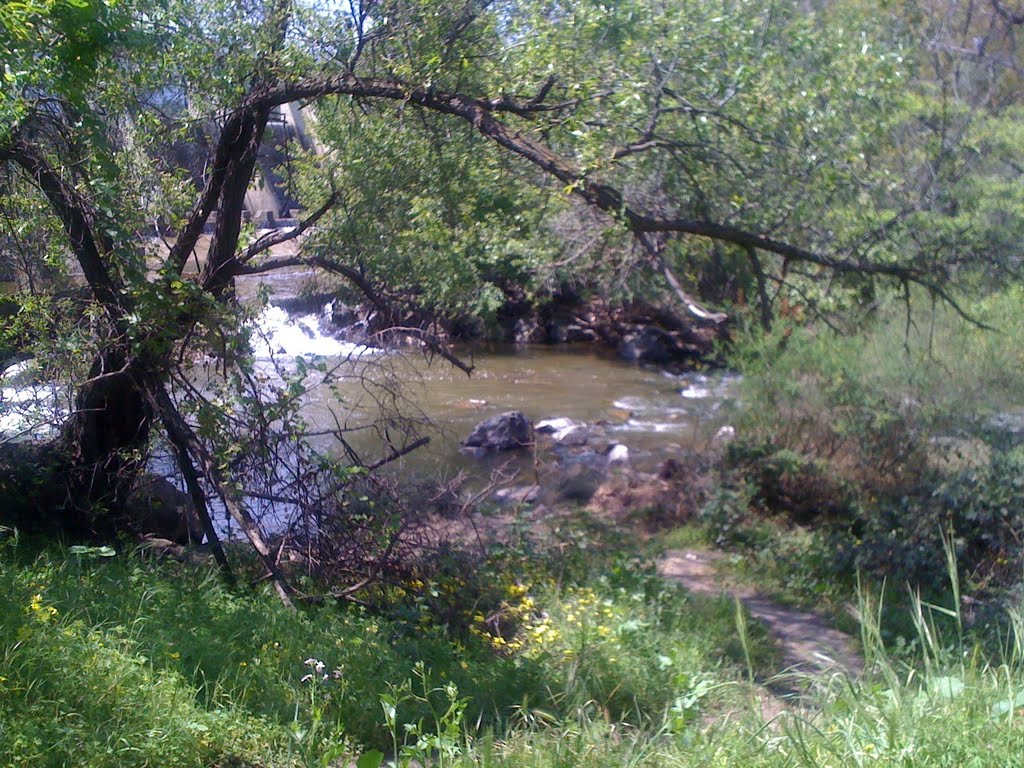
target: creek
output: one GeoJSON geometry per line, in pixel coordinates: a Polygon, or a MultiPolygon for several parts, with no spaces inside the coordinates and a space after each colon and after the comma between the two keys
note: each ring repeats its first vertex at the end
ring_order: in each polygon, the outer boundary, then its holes
{"type": "MultiPolygon", "coordinates": [[[[520,411],[532,421],[560,417],[587,424],[591,435],[586,445],[573,451],[598,454],[616,442],[627,447],[631,467],[652,472],[666,459],[700,449],[729,419],[738,377],[723,373],[690,373],[679,375],[622,361],[606,348],[586,345],[536,346],[488,345],[454,350],[475,368],[470,377],[440,358],[429,359],[415,349],[391,352],[341,341],[327,331],[326,312],[293,316],[272,305],[260,316],[253,339],[253,351],[270,387],[280,372],[295,371],[298,359],[325,364],[333,372],[330,385],[313,383],[302,400],[302,413],[322,451],[342,453],[330,433],[340,425],[351,430],[346,437],[367,464],[386,455],[385,444],[377,430],[383,407],[393,437],[407,424],[431,442],[388,465],[384,471],[442,480],[464,472],[478,486],[497,468],[530,470],[535,458],[532,451],[509,451],[477,459],[459,452],[461,444],[479,422],[507,411],[520,411]]],[[[21,363],[0,371],[0,441],[51,435],[68,411],[70,395],[49,384],[36,381],[31,363],[21,363]]],[[[173,474],[170,456],[153,456],[150,467],[153,472],[173,474]]]]}
{"type": "MultiPolygon", "coordinates": [[[[403,458],[402,466],[416,472],[445,476],[463,470],[475,475],[501,462],[529,463],[528,452],[501,453],[483,461],[459,453],[460,444],[480,421],[508,411],[519,410],[533,421],[559,416],[596,426],[592,447],[600,450],[613,441],[628,446],[632,465],[648,471],[667,458],[699,448],[728,420],[738,378],[726,373],[697,373],[675,374],[622,361],[607,349],[588,345],[535,346],[493,345],[457,348],[456,352],[475,367],[470,377],[439,358],[429,360],[417,351],[390,353],[340,342],[322,331],[321,318],[315,315],[290,316],[272,307],[261,318],[262,337],[257,346],[257,355],[282,359],[322,357],[329,365],[343,359],[333,386],[312,387],[305,402],[305,415],[313,429],[333,427],[336,418],[353,427],[365,425],[378,415],[377,399],[418,419],[431,444],[403,458]]],[[[378,441],[353,431],[353,444],[372,458],[382,452],[378,441]]]]}

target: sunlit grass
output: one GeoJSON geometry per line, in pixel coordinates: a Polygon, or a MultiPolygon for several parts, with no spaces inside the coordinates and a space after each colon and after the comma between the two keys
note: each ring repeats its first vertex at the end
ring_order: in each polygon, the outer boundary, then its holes
{"type": "Polygon", "coordinates": [[[766,692],[746,679],[770,677],[776,663],[765,631],[727,600],[701,600],[662,583],[644,568],[619,569],[584,583],[515,583],[508,588],[505,609],[519,614],[505,638],[519,647],[494,648],[484,639],[455,641],[433,631],[404,631],[402,623],[352,610],[320,609],[294,614],[278,606],[270,595],[231,594],[210,572],[148,563],[129,553],[91,560],[53,549],[34,555],[7,547],[0,558],[0,765],[137,766],[345,765],[376,747],[399,765],[578,767],[601,766],[1016,766],[1024,749],[1024,619],[1011,610],[1002,642],[994,652],[973,643],[956,606],[957,580],[950,580],[951,599],[939,603],[908,597],[911,643],[891,648],[880,623],[885,607],[873,587],[852,594],[869,672],[854,682],[839,676],[809,681],[810,695],[762,709],[766,692]]]}

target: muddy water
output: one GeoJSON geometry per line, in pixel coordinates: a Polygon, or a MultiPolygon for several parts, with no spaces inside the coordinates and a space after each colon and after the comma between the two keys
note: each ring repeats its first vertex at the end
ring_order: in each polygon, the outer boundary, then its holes
{"type": "MultiPolygon", "coordinates": [[[[719,374],[675,375],[626,363],[604,350],[574,346],[498,346],[460,352],[476,366],[470,377],[437,358],[429,363],[417,354],[383,355],[350,364],[367,380],[400,382],[406,411],[423,416],[422,430],[432,442],[404,460],[404,466],[416,471],[447,475],[463,468],[475,474],[513,456],[504,454],[484,462],[459,454],[459,443],[484,419],[511,410],[520,410],[533,421],[560,416],[597,426],[590,444],[598,451],[615,441],[629,447],[632,465],[649,469],[669,457],[703,445],[728,419],[736,383],[735,377],[719,374]]],[[[335,423],[332,413],[354,425],[367,422],[374,412],[373,388],[353,375],[331,391],[324,389],[313,392],[306,415],[314,426],[329,427],[335,423]]],[[[371,436],[353,433],[353,442],[372,456],[381,450],[371,436]]]]}
{"type": "MultiPolygon", "coordinates": [[[[430,437],[431,443],[403,460],[399,469],[445,476],[464,469],[480,474],[498,461],[516,457],[503,454],[489,462],[460,455],[459,444],[482,419],[517,409],[533,420],[563,417],[597,426],[589,446],[598,452],[615,441],[628,447],[632,465],[649,469],[666,458],[700,446],[729,419],[729,407],[735,394],[736,378],[721,374],[673,374],[624,362],[606,349],[580,346],[495,346],[457,351],[475,367],[470,377],[439,358],[430,362],[417,352],[389,353],[343,343],[324,332],[323,315],[289,316],[282,310],[270,306],[260,323],[265,330],[254,343],[254,353],[268,368],[276,363],[293,370],[295,357],[324,361],[335,369],[334,384],[315,387],[307,395],[305,415],[313,430],[329,431],[340,425],[353,429],[348,438],[368,464],[384,455],[383,441],[369,426],[379,419],[381,409],[416,419],[416,432],[430,437]]],[[[12,377],[0,377],[0,432],[17,432],[38,415],[10,410],[27,398],[37,405],[53,409],[54,396],[29,398],[28,390],[7,385],[14,382],[12,377]]],[[[275,295],[295,294],[306,274],[263,277],[263,282],[275,283],[275,295]]],[[[393,438],[403,429],[395,418],[388,428],[393,438]]],[[[327,437],[322,437],[321,448],[333,450],[327,437]]],[[[242,294],[252,290],[254,283],[239,286],[242,294]]],[[[45,421],[50,426],[60,415],[45,421]]]]}

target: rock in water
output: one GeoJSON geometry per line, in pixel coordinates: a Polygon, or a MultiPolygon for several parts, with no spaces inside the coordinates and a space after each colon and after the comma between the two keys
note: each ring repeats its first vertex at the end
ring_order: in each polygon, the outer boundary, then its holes
{"type": "Polygon", "coordinates": [[[477,448],[489,451],[501,451],[518,449],[532,444],[532,423],[520,411],[513,411],[504,413],[486,420],[477,425],[473,432],[463,443],[464,448],[477,448]]]}
{"type": "Polygon", "coordinates": [[[540,489],[538,485],[525,485],[499,489],[492,494],[492,498],[500,504],[532,504],[537,501],[540,489]]]}
{"type": "Polygon", "coordinates": [[[629,460],[629,451],[628,447],[620,443],[612,443],[605,449],[604,453],[608,466],[622,466],[628,464],[629,460]]]}
{"type": "Polygon", "coordinates": [[[553,441],[558,445],[571,446],[580,446],[585,445],[590,437],[590,431],[587,425],[562,417],[540,420],[535,426],[535,431],[539,433],[550,434],[553,441]]]}
{"type": "Polygon", "coordinates": [[[712,439],[712,447],[717,449],[725,447],[735,439],[736,433],[736,428],[730,425],[724,425],[718,429],[712,439]]]}
{"type": "Polygon", "coordinates": [[[638,331],[626,334],[620,343],[618,350],[620,357],[629,361],[641,363],[664,364],[672,360],[675,346],[670,334],[660,329],[652,327],[645,327],[638,331]]]}
{"type": "Polygon", "coordinates": [[[559,499],[564,500],[584,503],[590,500],[607,477],[603,461],[595,464],[584,462],[571,464],[557,483],[557,494],[559,499]]]}
{"type": "Polygon", "coordinates": [[[590,437],[590,431],[585,425],[575,425],[558,431],[554,433],[552,437],[557,444],[565,446],[582,446],[586,444],[590,437]]]}
{"type": "Polygon", "coordinates": [[[553,434],[558,432],[578,425],[579,423],[564,417],[554,417],[556,418],[543,419],[535,424],[535,431],[539,433],[549,434],[553,434]]]}

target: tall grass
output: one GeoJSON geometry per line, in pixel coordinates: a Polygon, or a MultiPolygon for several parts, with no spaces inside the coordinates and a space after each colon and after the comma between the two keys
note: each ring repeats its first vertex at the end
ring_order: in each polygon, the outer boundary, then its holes
{"type": "MultiPolygon", "coordinates": [[[[737,679],[739,652],[731,639],[732,607],[728,602],[692,598],[660,581],[650,568],[621,564],[591,583],[511,583],[499,609],[504,633],[461,636],[401,603],[371,612],[356,606],[284,610],[271,595],[229,592],[210,567],[153,562],[139,552],[92,549],[39,551],[7,543],[0,552],[0,765],[105,765],[322,764],[327,754],[352,754],[371,747],[395,751],[394,727],[402,728],[398,742],[431,743],[451,692],[456,691],[460,724],[497,733],[589,712],[628,728],[645,728],[672,710],[678,723],[688,723],[719,696],[717,683],[737,679]]],[[[765,662],[771,651],[760,645],[753,658],[765,662]]],[[[423,587],[444,592],[450,584],[423,587]]]]}
{"type": "MultiPolygon", "coordinates": [[[[1018,766],[1024,753],[1024,623],[1018,610],[1009,610],[1012,631],[1003,652],[992,658],[965,644],[961,611],[912,600],[913,619],[918,629],[914,654],[890,651],[883,640],[879,596],[862,593],[859,600],[862,634],[869,671],[859,681],[836,677],[814,681],[820,700],[814,707],[792,707],[767,724],[754,707],[682,732],[670,728],[626,729],[590,717],[556,728],[519,731],[481,750],[470,750],[463,756],[462,766],[517,766],[575,768],[608,765],[656,766],[725,766],[832,768],[852,766],[907,767],[1018,766]]],[[[951,581],[956,595],[955,562],[951,561],[951,581]]]]}
{"type": "Polygon", "coordinates": [[[1014,285],[997,294],[967,304],[967,310],[995,328],[989,331],[966,322],[947,306],[931,306],[926,297],[915,294],[915,312],[908,318],[900,302],[887,304],[854,335],[838,335],[825,328],[779,327],[773,334],[742,339],[735,348],[732,362],[744,373],[737,427],[741,437],[771,441],[774,446],[832,462],[832,468],[852,480],[899,481],[923,468],[921,450],[932,435],[991,434],[990,416],[1024,405],[1024,379],[1019,373],[1024,354],[1024,315],[1018,310],[1024,298],[1024,288],[1014,285]]]}
{"type": "Polygon", "coordinates": [[[271,596],[231,594],[201,569],[149,563],[128,554],[92,559],[60,551],[0,553],[0,766],[258,766],[380,764],[477,767],[588,768],[600,766],[788,766],[1018,766],[1024,746],[1024,616],[1011,609],[1002,643],[987,651],[972,642],[960,605],[955,548],[946,551],[951,580],[944,600],[909,600],[914,636],[908,645],[892,647],[883,631],[881,593],[862,589],[857,605],[868,671],[859,681],[836,677],[810,681],[814,699],[783,700],[781,713],[766,720],[761,706],[767,693],[745,680],[744,668],[760,679],[772,672],[773,657],[764,630],[729,601],[702,601],[661,583],[643,569],[612,573],[586,584],[516,585],[505,609],[536,602],[504,644],[522,643],[514,651],[498,650],[356,611],[322,609],[296,614],[278,608],[271,596]]]}

